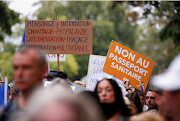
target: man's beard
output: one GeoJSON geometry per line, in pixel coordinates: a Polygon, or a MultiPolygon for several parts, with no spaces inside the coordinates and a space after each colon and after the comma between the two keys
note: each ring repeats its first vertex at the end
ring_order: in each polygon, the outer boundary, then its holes
{"type": "MultiPolygon", "coordinates": [[[[153,104],[155,105],[151,105],[151,107],[148,106],[148,107],[151,111],[151,109],[156,109],[157,111],[158,107],[157,104],[153,104]]],[[[152,103],[147,103],[150,104],[152,103]]]]}

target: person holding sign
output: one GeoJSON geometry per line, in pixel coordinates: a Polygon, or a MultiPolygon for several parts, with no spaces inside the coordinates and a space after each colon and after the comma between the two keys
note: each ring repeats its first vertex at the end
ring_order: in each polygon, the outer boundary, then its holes
{"type": "Polygon", "coordinates": [[[123,85],[125,88],[128,94],[129,93],[136,91],[135,90],[135,88],[131,85],[129,85],[129,79],[128,79],[124,77],[123,80],[123,85]]]}
{"type": "Polygon", "coordinates": [[[121,90],[117,84],[115,80],[106,78],[99,80],[95,88],[95,92],[98,96],[107,121],[124,121],[128,120],[129,116],[131,116],[131,115],[126,105],[122,96],[122,94],[121,90]]]}

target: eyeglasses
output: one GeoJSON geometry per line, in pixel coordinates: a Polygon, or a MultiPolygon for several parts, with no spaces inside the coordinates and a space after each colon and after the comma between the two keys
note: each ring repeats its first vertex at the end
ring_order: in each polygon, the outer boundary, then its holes
{"type": "Polygon", "coordinates": [[[146,96],[146,100],[147,99],[151,98],[149,99],[154,100],[156,98],[151,96],[149,97],[150,96],[146,96]]]}

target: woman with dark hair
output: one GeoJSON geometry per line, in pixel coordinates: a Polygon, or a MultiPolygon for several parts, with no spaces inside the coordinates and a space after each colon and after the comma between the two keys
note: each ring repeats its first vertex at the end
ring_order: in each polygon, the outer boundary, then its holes
{"type": "Polygon", "coordinates": [[[136,92],[130,92],[132,93],[128,93],[126,96],[126,98],[127,96],[130,101],[132,105],[136,106],[138,110],[138,114],[142,112],[142,108],[141,103],[139,96],[136,92]]]}
{"type": "Polygon", "coordinates": [[[98,96],[103,110],[107,121],[123,121],[127,120],[130,115],[131,117],[131,115],[124,101],[121,90],[117,84],[115,80],[111,79],[109,79],[105,78],[100,81],[99,80],[95,88],[95,92],[98,96]]]}

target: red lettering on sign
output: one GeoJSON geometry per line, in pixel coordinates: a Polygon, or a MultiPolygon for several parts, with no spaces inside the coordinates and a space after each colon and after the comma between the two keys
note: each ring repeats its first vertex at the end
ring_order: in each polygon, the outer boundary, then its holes
{"type": "Polygon", "coordinates": [[[27,32],[29,34],[48,34],[52,35],[53,29],[28,29],[27,32]]]}
{"type": "Polygon", "coordinates": [[[88,35],[86,33],[87,29],[76,29],[72,28],[74,29],[58,29],[56,30],[56,34],[63,35],[88,35]]]}

